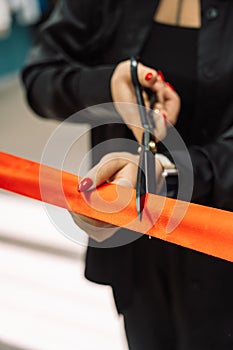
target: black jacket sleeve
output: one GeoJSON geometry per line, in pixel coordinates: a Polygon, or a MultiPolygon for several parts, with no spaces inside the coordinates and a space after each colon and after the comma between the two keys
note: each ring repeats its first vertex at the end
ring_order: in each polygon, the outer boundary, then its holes
{"type": "Polygon", "coordinates": [[[182,199],[187,200],[185,197],[185,187],[187,190],[190,183],[190,179],[193,175],[193,186],[192,201],[205,204],[219,208],[232,211],[233,209],[233,127],[231,127],[216,140],[215,142],[201,146],[192,146],[189,148],[189,152],[191,159],[192,167],[187,166],[186,158],[183,151],[174,152],[173,157],[175,156],[176,164],[180,174],[180,181],[182,181],[184,190],[182,194],[181,193],[182,199]]]}
{"type": "Polygon", "coordinates": [[[104,37],[99,31],[103,31],[107,23],[102,23],[101,18],[105,21],[106,15],[102,14],[104,6],[99,4],[100,0],[95,3],[90,0],[80,1],[60,0],[51,17],[42,27],[38,36],[37,42],[31,52],[26,66],[22,73],[22,78],[27,91],[28,102],[36,113],[43,117],[59,119],[62,120],[75,112],[88,106],[111,101],[110,84],[110,80],[114,69],[114,65],[97,65],[93,56],[94,47],[102,45],[98,41],[98,37],[104,37]]]}

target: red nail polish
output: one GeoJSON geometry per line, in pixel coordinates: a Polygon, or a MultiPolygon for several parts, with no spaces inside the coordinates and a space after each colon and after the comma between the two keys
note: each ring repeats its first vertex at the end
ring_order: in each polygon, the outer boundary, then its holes
{"type": "Polygon", "coordinates": [[[150,81],[153,75],[150,71],[149,73],[146,74],[145,79],[146,81],[150,81]]]}
{"type": "Polygon", "coordinates": [[[165,126],[167,127],[167,117],[163,112],[162,114],[164,121],[165,126]]]}
{"type": "Polygon", "coordinates": [[[157,72],[159,77],[160,77],[162,81],[165,81],[165,78],[163,73],[161,73],[163,72],[159,70],[158,72],[157,72]]]}
{"type": "Polygon", "coordinates": [[[93,181],[89,178],[84,178],[80,183],[78,189],[79,192],[84,192],[90,188],[93,184],[93,181]]]}
{"type": "Polygon", "coordinates": [[[173,85],[168,82],[166,82],[166,85],[174,91],[175,91],[175,88],[172,86],[173,85]]]}

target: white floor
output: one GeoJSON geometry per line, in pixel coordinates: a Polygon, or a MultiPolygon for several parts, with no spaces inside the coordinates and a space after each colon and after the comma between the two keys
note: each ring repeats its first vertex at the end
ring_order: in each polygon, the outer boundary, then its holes
{"type": "MultiPolygon", "coordinates": [[[[46,214],[41,203],[1,191],[0,195],[0,350],[20,348],[28,350],[79,350],[96,349],[127,350],[122,321],[117,314],[114,307],[110,288],[96,285],[85,280],[83,276],[85,247],[74,243],[65,238],[53,225],[46,214]],[[1,345],[4,343],[10,346],[1,345]]],[[[56,122],[37,119],[31,113],[24,102],[18,80],[13,78],[0,84],[0,150],[39,161],[46,141],[56,126],[56,122]]],[[[76,159],[81,159],[88,149],[88,134],[76,159]]],[[[85,131],[85,125],[81,125],[79,130],[85,131]]]]}

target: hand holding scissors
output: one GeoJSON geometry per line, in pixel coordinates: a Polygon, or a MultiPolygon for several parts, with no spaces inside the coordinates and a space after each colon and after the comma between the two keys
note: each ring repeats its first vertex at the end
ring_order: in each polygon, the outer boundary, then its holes
{"type": "MultiPolygon", "coordinates": [[[[157,101],[154,106],[154,111],[156,111],[153,115],[154,121],[156,125],[156,138],[161,141],[166,135],[167,128],[164,122],[164,117],[166,117],[168,126],[176,123],[180,105],[180,99],[176,92],[171,88],[169,84],[165,82],[162,73],[150,67],[146,66],[139,62],[138,63],[138,80],[142,88],[142,94],[146,108],[151,108],[150,96],[152,94],[157,95],[157,101]],[[145,92],[150,90],[150,95],[145,92]]],[[[131,61],[129,59],[118,64],[113,74],[111,81],[111,92],[115,107],[121,116],[124,122],[132,131],[138,142],[141,142],[143,130],[140,119],[137,107],[137,103],[134,86],[133,86],[130,67],[131,61]]]]}
{"type": "MultiPolygon", "coordinates": [[[[155,155],[157,151],[155,135],[155,131],[156,127],[152,113],[154,113],[149,109],[145,109],[145,103],[143,98],[142,89],[138,79],[138,63],[136,59],[132,56],[130,65],[132,81],[134,86],[141,122],[142,126],[144,130],[141,143],[139,161],[137,174],[136,195],[136,205],[139,219],[141,220],[146,198],[146,194],[149,193],[156,194],[156,182],[155,155]]],[[[151,108],[156,102],[156,95],[152,93],[151,98],[151,108]]]]}

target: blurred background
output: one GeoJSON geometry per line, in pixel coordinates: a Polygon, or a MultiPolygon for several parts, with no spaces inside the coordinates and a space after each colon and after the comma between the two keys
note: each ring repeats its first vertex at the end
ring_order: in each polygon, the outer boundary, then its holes
{"type": "MultiPolygon", "coordinates": [[[[0,190],[0,350],[81,350],[96,349],[127,350],[123,329],[122,319],[118,316],[113,305],[111,289],[106,286],[98,286],[83,278],[85,247],[72,242],[65,238],[51,222],[43,207],[42,203],[0,190]]],[[[56,1],[42,0],[0,0],[0,151],[10,153],[36,161],[40,161],[43,150],[51,134],[58,127],[58,122],[38,118],[27,106],[20,80],[20,72],[40,25],[49,15],[56,1]]],[[[68,126],[77,129],[77,135],[83,135],[82,146],[76,156],[78,163],[89,150],[89,142],[88,125],[82,124],[68,126]]]]}

